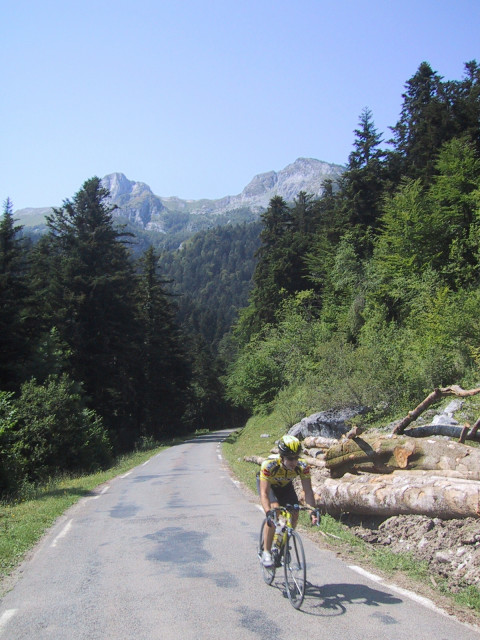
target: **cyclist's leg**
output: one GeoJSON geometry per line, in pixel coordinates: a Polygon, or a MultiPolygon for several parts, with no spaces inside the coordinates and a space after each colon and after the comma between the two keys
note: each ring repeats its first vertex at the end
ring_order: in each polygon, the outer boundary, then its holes
{"type": "MultiPolygon", "coordinates": [[[[274,532],[274,527],[265,523],[264,530],[264,550],[270,552],[273,540],[274,532]]],[[[271,486],[269,486],[269,490],[268,495],[270,503],[271,508],[277,508],[279,505],[278,499],[271,486]]],[[[259,476],[257,473],[257,490],[260,496],[260,483],[259,476]]]]}
{"type": "MultiPolygon", "coordinates": [[[[273,539],[275,531],[275,526],[269,526],[265,522],[264,531],[264,549],[270,552],[272,547],[273,539]]],[[[273,503],[271,500],[271,508],[277,508],[280,506],[278,502],[274,501],[273,503]]]]}

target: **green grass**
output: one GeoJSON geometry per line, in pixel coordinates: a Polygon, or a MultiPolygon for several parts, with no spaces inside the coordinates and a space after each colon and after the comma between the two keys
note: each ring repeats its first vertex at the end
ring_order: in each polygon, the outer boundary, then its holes
{"type": "Polygon", "coordinates": [[[470,609],[477,612],[480,611],[480,592],[478,588],[474,586],[470,585],[460,589],[459,594],[453,594],[453,597],[457,603],[470,609]]]}
{"type": "MultiPolygon", "coordinates": [[[[427,563],[418,561],[411,553],[393,553],[384,548],[378,549],[355,536],[346,525],[342,524],[341,520],[328,515],[322,516],[320,527],[316,530],[306,526],[308,522],[306,515],[300,517],[300,526],[304,526],[309,535],[322,545],[334,550],[368,570],[374,569],[386,577],[405,576],[419,585],[424,585],[440,595],[445,596],[458,605],[480,615],[480,590],[473,586],[459,586],[457,593],[452,593],[437,576],[433,580],[427,563]]],[[[285,433],[284,422],[279,414],[274,412],[267,416],[256,416],[250,419],[244,429],[233,434],[223,445],[223,453],[233,472],[241,482],[255,492],[257,465],[244,461],[244,457],[253,455],[266,457],[278,438],[285,433]]]]}

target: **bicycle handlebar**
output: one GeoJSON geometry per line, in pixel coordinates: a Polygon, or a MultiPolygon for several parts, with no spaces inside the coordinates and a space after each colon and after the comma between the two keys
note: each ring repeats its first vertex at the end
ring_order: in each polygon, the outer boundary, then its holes
{"type": "Polygon", "coordinates": [[[288,504],[284,506],[275,507],[271,508],[267,514],[268,519],[268,513],[273,512],[273,517],[274,523],[277,519],[277,512],[288,511],[292,513],[297,511],[306,510],[310,511],[317,519],[317,527],[320,523],[320,511],[318,507],[314,508],[297,504],[292,505],[288,504]]]}

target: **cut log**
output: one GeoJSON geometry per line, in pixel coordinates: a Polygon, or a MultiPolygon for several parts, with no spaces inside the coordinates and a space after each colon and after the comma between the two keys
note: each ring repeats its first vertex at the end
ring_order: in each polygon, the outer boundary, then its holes
{"type": "Polygon", "coordinates": [[[304,454],[302,454],[302,457],[305,457],[305,455],[311,458],[315,459],[321,457],[325,457],[327,449],[314,448],[304,449],[304,454]]]}
{"type": "Polygon", "coordinates": [[[359,436],[363,433],[363,429],[358,425],[354,425],[346,434],[344,434],[343,438],[350,439],[352,439],[359,436]]]}
{"type": "Polygon", "coordinates": [[[435,388],[433,392],[428,395],[414,410],[408,412],[407,416],[398,422],[392,432],[396,434],[401,434],[407,426],[417,418],[432,404],[444,397],[453,395],[460,397],[468,397],[476,395],[480,392],[480,388],[467,390],[462,389],[459,385],[452,385],[451,387],[441,388],[435,388]]]}
{"type": "MultiPolygon", "coordinates": [[[[324,457],[319,458],[315,458],[307,455],[302,455],[302,458],[307,461],[310,465],[315,467],[324,469],[326,465],[324,457]]],[[[268,458],[252,455],[254,456],[244,456],[243,460],[246,462],[250,462],[259,465],[260,465],[268,458]]]]}
{"type": "Polygon", "coordinates": [[[326,468],[326,466],[325,457],[311,457],[307,455],[302,455],[302,459],[306,461],[310,466],[317,468],[326,468]]]}
{"type": "Polygon", "coordinates": [[[317,448],[326,450],[332,446],[338,443],[338,439],[333,438],[329,438],[318,436],[309,436],[303,440],[303,445],[306,449],[311,448],[317,448]]]}
{"type": "Polygon", "coordinates": [[[419,440],[405,436],[373,436],[343,441],[334,447],[330,448],[326,455],[326,467],[330,470],[332,477],[340,477],[346,473],[362,471],[377,473],[390,473],[396,469],[402,469],[445,470],[456,471],[464,478],[472,480],[480,480],[480,449],[446,440],[432,438],[419,440]]]}
{"type": "MultiPolygon", "coordinates": [[[[465,427],[452,425],[432,424],[415,427],[403,431],[403,435],[416,438],[422,438],[436,436],[444,436],[460,440],[465,430],[465,427]]],[[[475,429],[475,433],[472,428],[466,435],[464,439],[480,441],[480,436],[475,429]]]]}
{"type": "Polygon", "coordinates": [[[340,479],[327,479],[322,483],[314,486],[315,498],[321,509],[332,515],[339,515],[343,513],[352,513],[362,515],[375,515],[387,517],[402,514],[419,514],[446,519],[472,517],[479,517],[480,483],[476,481],[431,475],[424,477],[402,474],[392,474],[388,476],[370,475],[353,476],[349,474],[340,479]]]}

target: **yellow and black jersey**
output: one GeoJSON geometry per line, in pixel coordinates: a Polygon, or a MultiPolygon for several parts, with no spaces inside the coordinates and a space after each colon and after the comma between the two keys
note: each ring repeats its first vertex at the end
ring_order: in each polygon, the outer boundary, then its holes
{"type": "Polygon", "coordinates": [[[305,460],[299,459],[295,468],[291,470],[289,470],[284,467],[280,456],[276,458],[269,458],[262,463],[259,475],[259,480],[265,480],[273,486],[281,487],[285,486],[298,476],[301,478],[310,478],[310,467],[305,460]]]}

